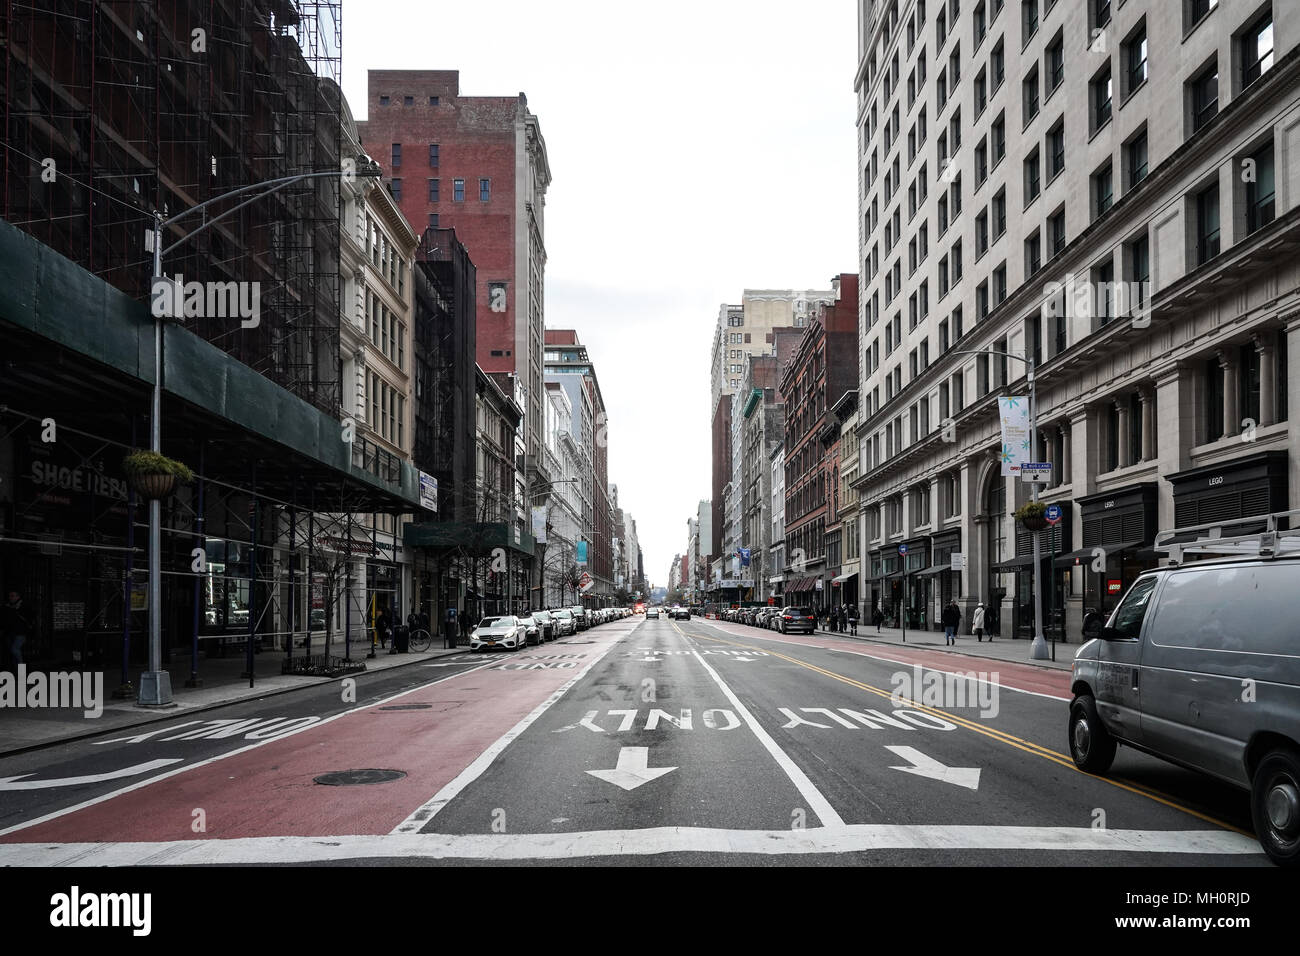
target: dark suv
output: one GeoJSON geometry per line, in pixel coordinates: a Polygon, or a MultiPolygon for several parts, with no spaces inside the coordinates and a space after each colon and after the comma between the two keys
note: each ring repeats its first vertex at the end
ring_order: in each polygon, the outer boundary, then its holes
{"type": "Polygon", "coordinates": [[[811,608],[807,607],[788,606],[783,608],[777,620],[779,631],[784,634],[796,632],[813,633],[816,620],[811,608]]]}

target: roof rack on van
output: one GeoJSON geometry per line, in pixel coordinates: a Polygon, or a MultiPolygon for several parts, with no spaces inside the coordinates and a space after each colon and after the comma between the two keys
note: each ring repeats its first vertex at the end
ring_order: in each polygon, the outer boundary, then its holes
{"type": "Polygon", "coordinates": [[[1300,509],[1183,527],[1157,533],[1153,550],[1168,553],[1170,566],[1181,564],[1185,554],[1213,556],[1273,558],[1287,556],[1300,556],[1300,509]]]}

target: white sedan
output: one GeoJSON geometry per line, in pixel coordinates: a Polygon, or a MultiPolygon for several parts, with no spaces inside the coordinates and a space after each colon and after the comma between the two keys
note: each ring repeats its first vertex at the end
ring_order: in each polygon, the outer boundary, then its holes
{"type": "Polygon", "coordinates": [[[513,616],[485,617],[470,635],[470,652],[499,647],[517,650],[526,644],[526,625],[518,618],[513,616]]]}
{"type": "Polygon", "coordinates": [[[658,619],[660,616],[660,610],[656,607],[646,608],[645,615],[647,619],[653,618],[658,619]]]}

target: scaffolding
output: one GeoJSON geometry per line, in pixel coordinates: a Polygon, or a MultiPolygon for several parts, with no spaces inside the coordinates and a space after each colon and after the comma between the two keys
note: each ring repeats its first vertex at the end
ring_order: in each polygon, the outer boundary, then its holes
{"type": "MultiPolygon", "coordinates": [[[[277,178],[341,168],[341,0],[0,0],[0,148],[0,216],[134,298],[148,298],[152,267],[152,212],[171,216],[232,190],[277,178]]],[[[163,272],[189,281],[258,283],[260,308],[256,324],[227,315],[187,318],[187,328],[320,409],[340,416],[340,186],[338,178],[319,177],[298,183],[243,207],[172,252],[166,248],[203,223],[200,213],[164,236],[163,272]]],[[[239,202],[213,208],[217,216],[239,202]]]]}

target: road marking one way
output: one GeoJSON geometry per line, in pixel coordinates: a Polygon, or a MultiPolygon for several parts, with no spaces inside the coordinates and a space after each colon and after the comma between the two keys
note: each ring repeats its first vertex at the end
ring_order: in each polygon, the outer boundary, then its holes
{"type": "Polygon", "coordinates": [[[948,767],[912,747],[902,746],[885,746],[890,751],[899,757],[910,762],[911,766],[894,766],[890,768],[937,780],[973,790],[978,790],[980,768],[956,768],[948,767]]]}
{"type": "Polygon", "coordinates": [[[676,767],[648,768],[648,747],[622,747],[620,751],[616,768],[612,770],[591,770],[585,771],[591,775],[629,791],[673,771],[676,767]]]}
{"type": "Polygon", "coordinates": [[[45,789],[102,782],[144,773],[180,762],[181,758],[161,758],[103,773],[64,778],[41,780],[25,780],[30,774],[0,778],[0,791],[11,791],[45,789]]]}

